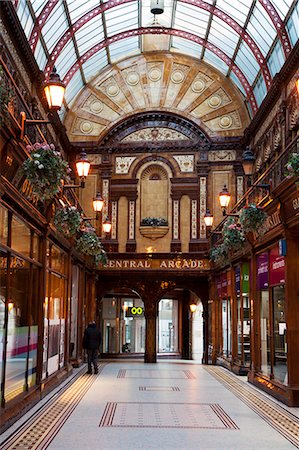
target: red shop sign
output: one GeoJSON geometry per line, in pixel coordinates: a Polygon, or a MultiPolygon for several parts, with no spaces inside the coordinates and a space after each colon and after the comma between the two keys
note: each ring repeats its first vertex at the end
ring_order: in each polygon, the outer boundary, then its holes
{"type": "Polygon", "coordinates": [[[270,277],[270,284],[271,286],[285,283],[285,257],[279,255],[279,247],[277,246],[270,250],[270,269],[269,273],[270,277]]]}

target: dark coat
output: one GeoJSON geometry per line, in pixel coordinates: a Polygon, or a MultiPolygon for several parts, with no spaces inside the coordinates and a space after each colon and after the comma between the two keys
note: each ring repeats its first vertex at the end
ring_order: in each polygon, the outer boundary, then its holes
{"type": "Polygon", "coordinates": [[[99,349],[101,342],[101,334],[99,329],[97,328],[95,323],[90,323],[86,329],[85,328],[83,339],[83,348],[88,350],[91,349],[99,349]]]}

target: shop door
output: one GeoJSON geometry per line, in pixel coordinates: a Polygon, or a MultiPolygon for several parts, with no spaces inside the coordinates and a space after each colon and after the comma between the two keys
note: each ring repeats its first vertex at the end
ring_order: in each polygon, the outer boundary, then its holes
{"type": "Polygon", "coordinates": [[[162,299],[159,303],[158,328],[158,353],[178,353],[178,300],[166,299],[162,299]]]}

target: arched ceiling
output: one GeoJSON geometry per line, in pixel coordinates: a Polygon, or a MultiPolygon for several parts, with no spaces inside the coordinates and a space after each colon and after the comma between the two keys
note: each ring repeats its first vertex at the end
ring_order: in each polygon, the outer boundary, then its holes
{"type": "MultiPolygon", "coordinates": [[[[242,136],[245,128],[249,125],[249,116],[239,91],[233,83],[208,64],[195,60],[191,57],[169,52],[160,51],[155,53],[150,52],[128,58],[108,67],[90,81],[73,102],[72,108],[66,116],[65,123],[69,138],[73,142],[85,142],[94,143],[101,140],[118,124],[138,115],[141,117],[149,112],[159,112],[170,115],[179,115],[190,123],[196,124],[209,139],[242,136]]],[[[145,139],[145,134],[153,132],[153,125],[149,123],[144,125],[140,135],[145,139]]],[[[129,139],[139,141],[137,133],[129,139]]]]}
{"type": "Polygon", "coordinates": [[[298,39],[298,0],[164,0],[164,13],[155,17],[150,11],[150,0],[47,0],[14,0],[15,8],[38,64],[47,77],[55,65],[62,79],[67,83],[66,102],[66,109],[71,107],[77,95],[102,69],[130,56],[154,50],[161,50],[190,55],[213,66],[233,81],[246,99],[250,114],[254,115],[271,85],[273,77],[280,69],[298,39]]]}

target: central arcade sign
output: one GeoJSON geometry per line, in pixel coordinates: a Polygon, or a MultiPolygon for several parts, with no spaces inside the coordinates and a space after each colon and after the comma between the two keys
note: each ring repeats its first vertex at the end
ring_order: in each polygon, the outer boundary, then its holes
{"type": "Polygon", "coordinates": [[[139,270],[148,270],[152,269],[157,270],[184,270],[188,271],[193,270],[209,270],[210,268],[209,259],[191,259],[187,258],[167,259],[153,259],[149,258],[147,259],[109,259],[107,263],[102,269],[109,269],[124,270],[128,269],[139,270]]]}

